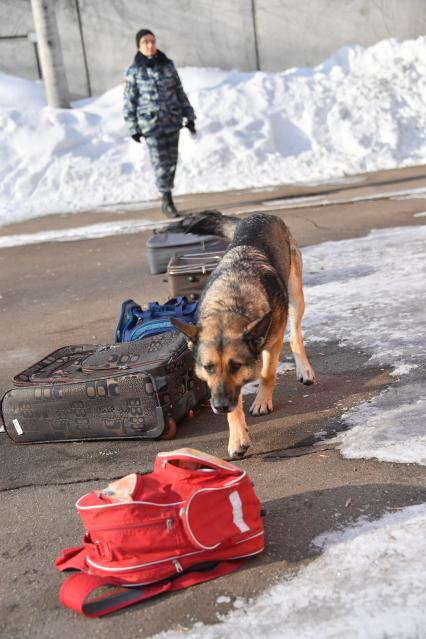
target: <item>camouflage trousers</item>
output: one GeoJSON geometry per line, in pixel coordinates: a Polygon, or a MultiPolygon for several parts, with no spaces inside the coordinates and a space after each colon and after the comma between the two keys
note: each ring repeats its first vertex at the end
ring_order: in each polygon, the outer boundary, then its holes
{"type": "Polygon", "coordinates": [[[174,185],[174,180],[178,156],[178,144],[180,131],[178,130],[169,134],[164,134],[160,136],[147,136],[145,139],[148,146],[151,162],[154,172],[156,185],[161,194],[171,191],[174,185]]]}

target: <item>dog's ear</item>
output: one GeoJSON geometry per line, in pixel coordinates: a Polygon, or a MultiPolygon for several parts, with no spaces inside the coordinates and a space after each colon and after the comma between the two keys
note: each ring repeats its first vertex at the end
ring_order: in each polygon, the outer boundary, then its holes
{"type": "Polygon", "coordinates": [[[247,325],[243,332],[243,339],[249,344],[250,348],[256,352],[260,352],[266,340],[272,321],[272,311],[270,311],[261,317],[247,325]]]}
{"type": "Polygon", "coordinates": [[[198,329],[195,325],[182,322],[175,317],[171,317],[170,320],[173,326],[185,335],[193,344],[197,344],[198,334],[198,329]]]}

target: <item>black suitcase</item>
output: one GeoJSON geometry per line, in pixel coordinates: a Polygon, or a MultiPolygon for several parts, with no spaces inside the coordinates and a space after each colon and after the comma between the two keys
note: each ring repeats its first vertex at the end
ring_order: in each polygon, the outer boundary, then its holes
{"type": "Polygon", "coordinates": [[[169,290],[169,294],[172,298],[183,295],[192,300],[198,299],[207,282],[210,275],[223,258],[225,251],[215,251],[217,252],[194,253],[192,254],[176,256],[170,259],[167,269],[169,290]]]}
{"type": "Polygon", "coordinates": [[[205,252],[222,251],[227,248],[228,242],[221,238],[210,235],[203,236],[190,233],[178,233],[167,232],[163,233],[156,233],[149,238],[146,244],[147,254],[147,259],[150,271],[153,274],[166,273],[170,258],[176,255],[205,252]]]}
{"type": "Polygon", "coordinates": [[[181,333],[167,332],[137,341],[104,346],[83,345],[66,347],[59,349],[16,376],[14,380],[17,387],[5,393],[0,407],[6,432],[17,443],[83,440],[174,437],[176,424],[210,396],[207,385],[195,376],[193,355],[181,333]]]}

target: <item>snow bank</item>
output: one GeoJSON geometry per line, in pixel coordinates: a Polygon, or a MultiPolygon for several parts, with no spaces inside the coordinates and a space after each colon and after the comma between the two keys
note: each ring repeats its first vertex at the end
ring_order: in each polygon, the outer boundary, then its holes
{"type": "MultiPolygon", "coordinates": [[[[328,178],[352,173],[426,162],[426,36],[413,41],[385,40],[367,49],[357,46],[345,47],[315,69],[292,69],[278,73],[245,73],[215,69],[180,68],[181,78],[197,114],[198,137],[193,140],[186,129],[182,131],[175,193],[204,192],[328,178]]],[[[44,93],[40,85],[0,73],[0,225],[55,212],[78,211],[107,203],[145,201],[157,196],[146,147],[129,140],[121,112],[122,86],[115,87],[100,97],[75,103],[72,110],[57,110],[44,106],[44,93]]]]}

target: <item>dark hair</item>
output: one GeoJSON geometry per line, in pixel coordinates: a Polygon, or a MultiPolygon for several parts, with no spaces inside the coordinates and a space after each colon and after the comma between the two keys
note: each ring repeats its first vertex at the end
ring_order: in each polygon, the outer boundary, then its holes
{"type": "Polygon", "coordinates": [[[144,36],[149,34],[155,37],[152,31],[151,31],[147,29],[142,29],[138,31],[135,38],[136,40],[136,45],[138,49],[139,47],[140,40],[144,37],[144,36]]]}

